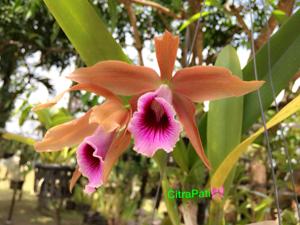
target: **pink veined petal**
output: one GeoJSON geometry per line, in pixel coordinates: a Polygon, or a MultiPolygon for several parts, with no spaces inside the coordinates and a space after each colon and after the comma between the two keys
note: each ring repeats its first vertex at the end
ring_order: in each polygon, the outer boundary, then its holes
{"type": "Polygon", "coordinates": [[[132,134],[134,138],[135,143],[134,150],[146,156],[151,157],[154,155],[157,150],[162,149],[167,152],[171,152],[179,139],[179,136],[182,129],[180,124],[175,118],[175,110],[171,104],[172,100],[171,92],[166,86],[162,86],[154,92],[150,92],[145,94],[139,98],[138,103],[138,109],[133,115],[132,119],[129,124],[128,129],[132,134]]]}
{"type": "Polygon", "coordinates": [[[155,71],[147,67],[139,66],[132,65],[124,62],[118,61],[114,61],[110,60],[100,62],[90,67],[82,68],[76,70],[67,77],[71,80],[80,83],[86,83],[99,84],[109,90],[118,95],[125,95],[129,96],[143,93],[144,92],[156,89],[160,84],[161,82],[159,77],[155,71]]]}
{"type": "Polygon", "coordinates": [[[78,148],[77,153],[77,159],[79,170],[82,174],[84,176],[88,178],[88,183],[86,186],[85,191],[88,193],[92,193],[96,188],[100,187],[103,183],[103,176],[102,178],[103,170],[103,166],[107,152],[109,149],[112,143],[114,135],[114,132],[106,133],[102,129],[98,128],[92,136],[85,138],[78,148]]]}

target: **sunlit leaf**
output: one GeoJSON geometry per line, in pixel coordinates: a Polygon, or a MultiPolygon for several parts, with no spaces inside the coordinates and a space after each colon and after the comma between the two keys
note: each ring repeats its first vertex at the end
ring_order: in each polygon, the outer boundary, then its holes
{"type": "MultiPolygon", "coordinates": [[[[263,127],[260,128],[260,129],[245,140],[233,149],[230,154],[226,157],[216,171],[211,179],[210,183],[212,187],[219,187],[223,185],[227,177],[236,164],[238,160],[247,149],[247,148],[257,137],[261,135],[264,131],[263,127]]],[[[300,95],[297,97],[289,103],[283,108],[273,117],[269,120],[267,124],[266,124],[268,129],[272,127],[281,122],[293,114],[300,109],[300,95]]]]}
{"type": "Polygon", "coordinates": [[[272,13],[278,22],[279,24],[283,24],[288,18],[287,14],[283,11],[278,9],[277,9],[272,12],[272,13]]]}
{"type": "Polygon", "coordinates": [[[179,31],[180,32],[187,28],[190,24],[196,21],[201,17],[204,17],[210,14],[210,12],[202,12],[200,13],[201,12],[197,13],[192,16],[188,19],[180,26],[179,31]]]}
{"type": "MultiPolygon", "coordinates": [[[[214,172],[214,168],[216,169],[233,148],[240,142],[242,125],[243,109],[243,97],[237,98],[232,98],[214,101],[210,102],[208,115],[207,130],[207,141],[208,157],[211,163],[213,168],[212,173],[214,172]]],[[[234,75],[242,79],[242,72],[240,66],[239,60],[236,52],[234,48],[230,46],[226,46],[219,54],[215,65],[225,67],[231,70],[234,75]]]]}
{"type": "Polygon", "coordinates": [[[29,145],[33,145],[35,142],[35,140],[31,138],[22,136],[22,135],[15,134],[7,132],[5,132],[2,134],[2,138],[9,140],[13,140],[16,141],[29,145]]]}
{"type": "MultiPolygon", "coordinates": [[[[300,21],[300,9],[293,16],[288,19],[272,37],[270,41],[270,51],[271,71],[276,95],[283,89],[287,87],[290,80],[300,69],[300,31],[299,27],[300,21]]],[[[256,55],[258,76],[259,80],[265,80],[266,82],[261,89],[262,100],[264,109],[268,108],[274,100],[272,96],[272,93],[268,76],[268,49],[266,44],[256,55]]],[[[243,132],[246,132],[249,128],[260,116],[260,110],[257,98],[257,93],[253,92],[253,93],[246,95],[244,99],[243,132]]],[[[254,80],[254,71],[253,60],[251,60],[243,70],[244,80],[254,80]]]]}
{"type": "Polygon", "coordinates": [[[92,65],[101,60],[117,60],[128,61],[127,56],[123,52],[121,47],[116,42],[108,31],[104,23],[103,23],[93,7],[87,0],[65,0],[61,1],[49,0],[43,0],[71,42],[79,53],[84,62],[88,65],[92,65]]]}

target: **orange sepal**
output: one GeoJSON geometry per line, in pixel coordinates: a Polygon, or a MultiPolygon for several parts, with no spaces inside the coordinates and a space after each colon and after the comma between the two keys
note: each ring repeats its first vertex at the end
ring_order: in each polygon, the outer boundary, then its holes
{"type": "Polygon", "coordinates": [[[75,171],[73,173],[72,177],[70,181],[69,188],[69,190],[71,193],[76,183],[81,176],[81,172],[79,171],[79,167],[76,167],[75,171]]]}
{"type": "Polygon", "coordinates": [[[54,127],[48,130],[45,135],[42,141],[38,142],[34,145],[35,149],[39,152],[48,151],[58,151],[65,147],[69,147],[74,146],[82,142],[85,137],[93,134],[96,129],[98,125],[95,123],[93,124],[89,123],[90,113],[91,115],[92,109],[83,116],[79,118],[63,124],[54,127]]]}
{"type": "Polygon", "coordinates": [[[118,95],[124,95],[129,96],[137,94],[156,89],[160,84],[160,79],[156,72],[150,68],[141,66],[137,66],[126,63],[125,62],[108,60],[100,62],[90,67],[80,68],[76,70],[67,77],[73,81],[80,83],[91,83],[98,84],[106,88],[114,93],[118,95]]]}
{"type": "Polygon", "coordinates": [[[102,104],[94,107],[93,106],[92,112],[90,118],[90,123],[96,123],[100,126],[107,132],[111,132],[116,129],[124,126],[125,120],[126,119],[129,112],[122,104],[114,101],[107,101],[102,104]]]}
{"type": "Polygon", "coordinates": [[[208,159],[205,154],[202,144],[198,129],[196,125],[195,116],[195,107],[194,103],[184,96],[179,94],[173,93],[173,105],[177,114],[178,117],[183,126],[187,136],[195,149],[198,155],[204,164],[208,169],[211,169],[210,163],[208,159]]]}
{"type": "Polygon", "coordinates": [[[194,102],[202,102],[206,100],[214,100],[229,97],[240,96],[256,90],[261,87],[264,81],[244,81],[235,76],[227,69],[223,67],[211,66],[195,66],[193,67],[185,68],[178,71],[175,75],[172,80],[171,86],[173,91],[184,95],[194,102]]]}
{"type": "Polygon", "coordinates": [[[126,130],[123,130],[119,135],[113,142],[111,146],[106,155],[103,167],[103,180],[104,184],[106,182],[111,171],[113,167],[116,163],[119,158],[124,152],[128,147],[130,143],[131,137],[130,133],[126,130]]]}
{"type": "Polygon", "coordinates": [[[172,35],[169,31],[165,31],[163,35],[154,39],[155,41],[156,58],[160,69],[161,77],[162,80],[170,80],[172,77],[172,73],[174,69],[175,62],[179,43],[179,37],[177,36],[172,35]]]}

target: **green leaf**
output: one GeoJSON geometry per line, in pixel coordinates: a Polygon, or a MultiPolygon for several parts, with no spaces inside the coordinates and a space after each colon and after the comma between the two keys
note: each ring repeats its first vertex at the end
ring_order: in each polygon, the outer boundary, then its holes
{"type": "Polygon", "coordinates": [[[157,164],[159,168],[161,175],[162,176],[164,176],[167,163],[167,157],[168,157],[166,152],[162,150],[158,150],[153,157],[154,160],[157,164]]]}
{"type": "Polygon", "coordinates": [[[171,3],[172,1],[172,5],[175,10],[179,10],[182,6],[182,0],[172,0],[171,3]]]}
{"type": "MultiPolygon", "coordinates": [[[[211,163],[213,169],[210,172],[211,177],[215,171],[234,147],[240,143],[242,127],[243,109],[243,97],[239,97],[237,98],[232,98],[221,100],[212,101],[209,106],[207,126],[207,150],[208,158],[211,163]]],[[[216,63],[216,66],[221,66],[230,69],[234,75],[242,79],[243,76],[239,60],[236,51],[233,47],[228,45],[219,53],[216,63]]],[[[210,209],[209,224],[220,224],[223,220],[223,212],[215,209],[222,208],[223,201],[215,202],[210,205],[210,209]]],[[[232,173],[227,177],[227,181],[224,187],[225,192],[224,197],[226,198],[229,188],[232,184],[234,173],[232,169],[232,173]]]]}
{"type": "Polygon", "coordinates": [[[175,161],[183,171],[188,172],[189,170],[189,155],[186,147],[182,139],[180,139],[176,144],[176,145],[172,153],[172,155],[175,161]]]}
{"type": "Polygon", "coordinates": [[[279,24],[283,24],[288,18],[287,14],[283,11],[281,10],[276,9],[275,11],[274,9],[272,13],[275,18],[278,22],[279,24]]]}
{"type": "Polygon", "coordinates": [[[170,189],[169,183],[166,177],[165,176],[162,180],[162,188],[164,199],[168,213],[169,216],[171,220],[173,225],[180,225],[180,219],[177,206],[176,203],[176,199],[172,199],[168,197],[168,192],[170,189]]]}
{"type": "Polygon", "coordinates": [[[28,106],[24,109],[23,109],[19,118],[19,125],[22,126],[28,117],[31,111],[32,106],[31,108],[31,106],[28,106]]]}
{"type": "Polygon", "coordinates": [[[222,7],[222,5],[220,1],[218,0],[205,0],[204,2],[206,6],[209,6],[222,7]]]}
{"type": "Polygon", "coordinates": [[[88,65],[92,65],[102,60],[120,60],[129,62],[128,57],[123,52],[120,46],[116,42],[108,31],[104,23],[103,23],[93,7],[87,0],[44,0],[45,3],[54,17],[69,39],[79,53],[83,61],[88,65]]]}
{"type": "Polygon", "coordinates": [[[44,125],[46,129],[49,129],[52,125],[52,123],[51,114],[49,109],[44,109],[34,112],[37,114],[38,118],[39,121],[44,125]]]}
{"type": "MultiPolygon", "coordinates": [[[[216,169],[224,159],[237,144],[240,143],[241,135],[242,124],[243,110],[243,100],[242,96],[237,98],[231,98],[222,100],[218,100],[210,102],[208,115],[207,128],[207,140],[208,158],[212,165],[212,169],[216,169]]],[[[226,46],[219,54],[216,62],[216,66],[222,66],[227,68],[231,70],[233,74],[242,79],[242,73],[239,60],[235,49],[231,46],[226,46]]]]}
{"type": "Polygon", "coordinates": [[[12,140],[23,143],[29,145],[33,145],[36,141],[34,139],[27,137],[25,137],[21,135],[11,133],[7,132],[5,132],[0,136],[3,138],[8,140],[12,140]]]}
{"type": "Polygon", "coordinates": [[[180,32],[187,28],[190,24],[196,21],[201,17],[204,17],[210,14],[210,12],[199,12],[195,14],[185,21],[184,22],[181,26],[180,25],[179,32],[180,32]]]}
{"type": "Polygon", "coordinates": [[[118,9],[117,11],[118,2],[115,0],[108,0],[108,10],[110,17],[111,22],[111,26],[112,30],[114,30],[117,24],[118,20],[118,9]]]}
{"type": "MultiPolygon", "coordinates": [[[[223,185],[227,177],[230,173],[233,168],[236,164],[238,160],[247,149],[248,146],[258,137],[264,132],[264,128],[262,126],[259,130],[246,139],[233,149],[230,153],[223,161],[217,169],[212,178],[210,183],[212,187],[219,187],[223,185]]],[[[269,129],[281,122],[293,114],[300,109],[300,95],[299,95],[278,112],[278,113],[268,121],[266,125],[268,129],[269,129]]]]}
{"type": "MultiPolygon", "coordinates": [[[[270,40],[271,72],[276,93],[277,94],[283,89],[288,86],[290,79],[300,70],[300,31],[299,27],[300,21],[300,9],[293,16],[289,18],[287,22],[282,25],[278,32],[274,34],[270,40]]],[[[256,55],[258,76],[260,80],[264,80],[267,81],[260,90],[261,90],[263,105],[265,111],[273,101],[272,93],[268,76],[268,50],[266,44],[256,55]]],[[[260,110],[257,98],[257,93],[253,91],[253,93],[246,95],[244,99],[243,132],[246,132],[249,128],[260,116],[260,110]]],[[[253,60],[251,60],[243,70],[244,80],[254,80],[254,73],[253,60]]]]}

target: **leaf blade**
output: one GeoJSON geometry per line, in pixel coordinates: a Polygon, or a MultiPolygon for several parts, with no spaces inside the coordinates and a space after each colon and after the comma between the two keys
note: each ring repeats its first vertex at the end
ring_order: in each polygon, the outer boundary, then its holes
{"type": "Polygon", "coordinates": [[[115,41],[98,15],[91,4],[87,1],[79,0],[66,0],[62,1],[44,0],[45,3],[56,20],[78,52],[83,60],[88,65],[92,65],[99,61],[112,59],[130,62],[129,60],[120,47],[115,41]]]}

